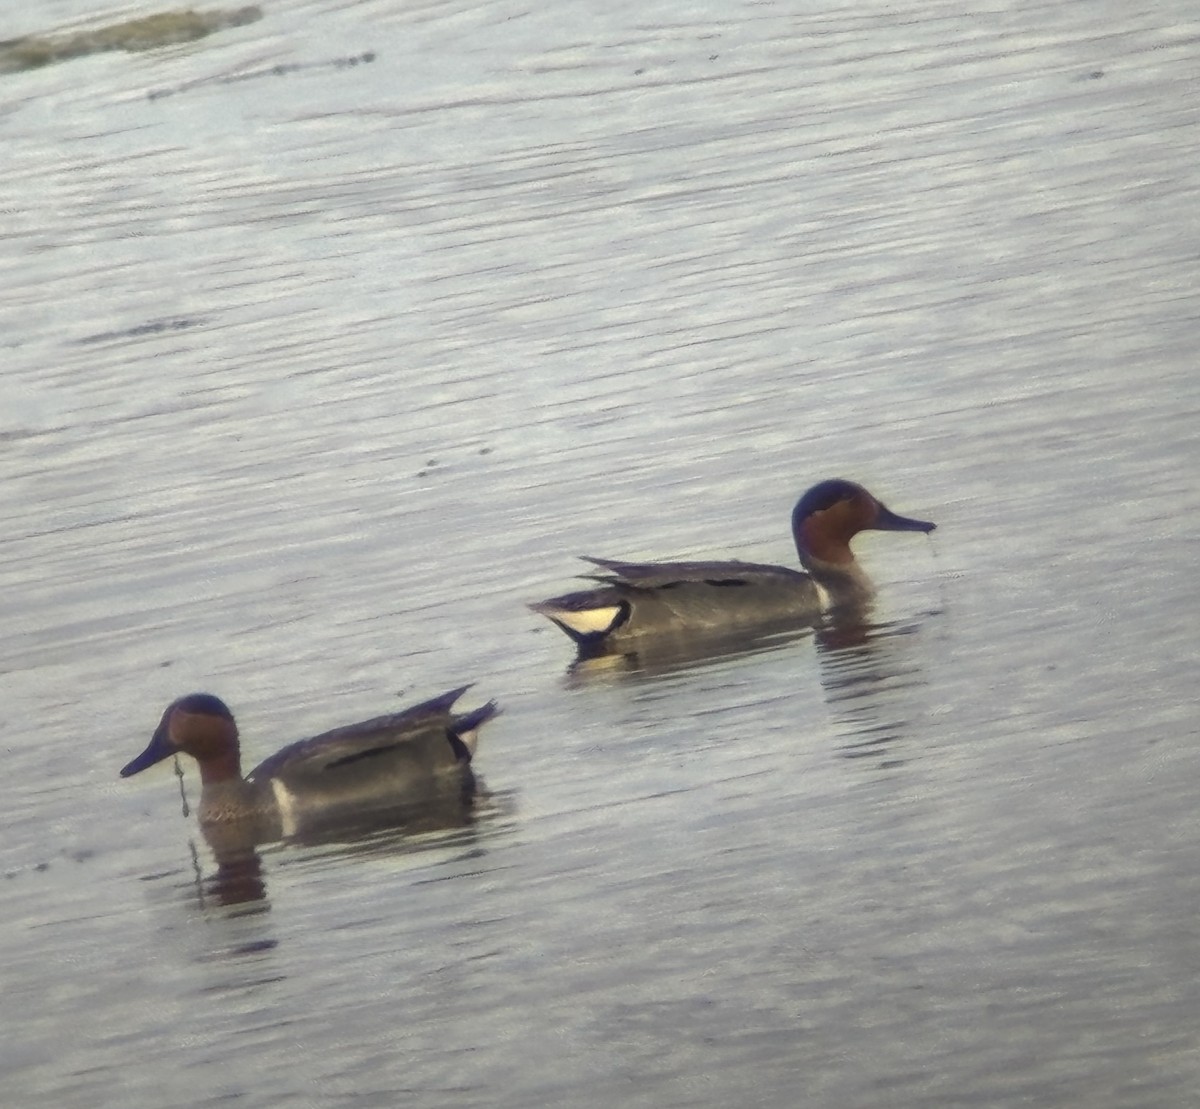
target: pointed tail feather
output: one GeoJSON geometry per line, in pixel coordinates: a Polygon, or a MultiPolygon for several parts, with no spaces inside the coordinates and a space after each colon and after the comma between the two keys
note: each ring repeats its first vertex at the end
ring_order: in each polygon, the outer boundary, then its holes
{"type": "Polygon", "coordinates": [[[478,729],[501,712],[496,700],[491,700],[478,708],[466,714],[456,717],[452,721],[449,733],[454,746],[460,760],[464,757],[468,760],[473,756],[478,742],[478,729]]]}

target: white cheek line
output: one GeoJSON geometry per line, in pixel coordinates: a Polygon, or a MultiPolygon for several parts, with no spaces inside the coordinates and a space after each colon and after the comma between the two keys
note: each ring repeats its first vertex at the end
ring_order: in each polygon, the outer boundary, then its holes
{"type": "Polygon", "coordinates": [[[280,816],[282,837],[286,838],[295,834],[298,828],[298,821],[294,796],[277,778],[271,778],[271,787],[280,816]]]}

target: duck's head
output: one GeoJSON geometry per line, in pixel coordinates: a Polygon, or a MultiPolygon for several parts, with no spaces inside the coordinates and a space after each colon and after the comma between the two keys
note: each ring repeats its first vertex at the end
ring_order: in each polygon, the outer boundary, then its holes
{"type": "Polygon", "coordinates": [[[198,760],[203,780],[217,780],[240,775],[237,727],[230,709],[217,697],[204,693],[194,693],[177,699],[168,706],[146,749],[119,771],[121,777],[129,777],[179,752],[188,754],[198,760]]]}
{"type": "Polygon", "coordinates": [[[881,530],[931,532],[937,526],[933,523],[901,516],[893,512],[860,485],[843,479],[829,479],[821,482],[809,489],[795,506],[792,519],[793,534],[802,565],[811,568],[813,560],[835,566],[854,563],[849,544],[851,539],[861,531],[871,529],[881,530]]]}

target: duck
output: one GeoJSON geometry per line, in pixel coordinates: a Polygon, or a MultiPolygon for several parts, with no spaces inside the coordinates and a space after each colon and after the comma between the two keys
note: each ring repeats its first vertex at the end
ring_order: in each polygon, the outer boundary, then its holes
{"type": "Polygon", "coordinates": [[[228,705],[211,693],[190,693],[169,703],[146,749],[119,771],[126,779],[177,753],[186,753],[198,762],[202,785],[197,817],[204,831],[235,828],[253,842],[287,839],[311,826],[362,821],[367,814],[413,806],[455,795],[469,799],[476,784],[471,767],[479,729],[500,711],[494,700],[464,714],[453,713],[454,704],[471,686],[464,685],[404,710],[328,731],[282,748],[242,777],[238,727],[228,705]]]}
{"type": "Polygon", "coordinates": [[[562,595],[528,606],[564,631],[584,654],[620,649],[644,636],[720,636],[761,632],[819,622],[825,613],[865,607],[874,595],[874,585],[852,553],[850,541],[864,529],[932,533],[936,524],[895,514],[859,483],[839,478],[821,480],[802,495],[792,512],[792,531],[803,572],[788,567],[731,560],[640,563],[581,556],[601,572],[581,575],[599,586],[562,595]]]}

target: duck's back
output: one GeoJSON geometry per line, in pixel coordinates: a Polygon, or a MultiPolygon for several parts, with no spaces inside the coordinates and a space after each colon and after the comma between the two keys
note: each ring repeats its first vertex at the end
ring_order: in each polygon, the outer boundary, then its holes
{"type": "Polygon", "coordinates": [[[644,564],[588,558],[607,573],[597,576],[599,587],[562,596],[533,607],[551,618],[583,645],[591,640],[684,634],[714,630],[765,629],[809,622],[820,615],[822,604],[819,588],[809,575],[786,567],[736,561],[652,563],[644,564]]]}
{"type": "Polygon", "coordinates": [[[285,747],[253,770],[248,779],[257,792],[271,795],[281,811],[321,812],[329,817],[340,811],[368,809],[423,800],[442,792],[469,791],[474,781],[470,766],[472,747],[459,733],[481,724],[495,713],[495,706],[490,704],[466,717],[454,717],[449,709],[462,692],[461,688],[402,712],[335,729],[285,747]]]}

